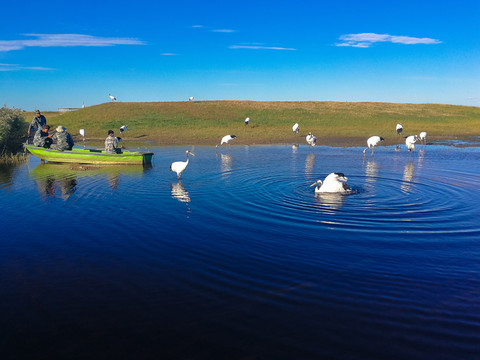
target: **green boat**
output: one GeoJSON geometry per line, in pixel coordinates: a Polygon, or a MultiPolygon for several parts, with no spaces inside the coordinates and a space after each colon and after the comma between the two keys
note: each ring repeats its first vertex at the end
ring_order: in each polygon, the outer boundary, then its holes
{"type": "Polygon", "coordinates": [[[90,164],[125,164],[142,165],[151,164],[153,153],[151,152],[129,152],[107,153],[104,151],[96,149],[84,149],[74,148],[71,150],[60,151],[52,149],[40,147],[28,144],[24,144],[24,147],[33,155],[40,158],[42,160],[52,162],[90,164]]]}

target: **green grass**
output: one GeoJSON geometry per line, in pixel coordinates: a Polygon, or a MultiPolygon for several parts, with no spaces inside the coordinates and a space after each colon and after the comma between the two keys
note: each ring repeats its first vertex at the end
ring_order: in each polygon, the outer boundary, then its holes
{"type": "MultiPolygon", "coordinates": [[[[53,128],[61,124],[79,140],[78,129],[84,128],[87,134],[86,139],[101,139],[107,137],[107,129],[113,129],[118,136],[120,126],[124,124],[128,125],[128,129],[124,136],[125,140],[150,141],[160,144],[216,144],[223,135],[234,134],[238,136],[237,143],[274,143],[303,142],[305,136],[309,131],[316,135],[319,143],[328,143],[330,138],[362,142],[371,135],[379,135],[387,139],[387,143],[400,142],[394,128],[398,122],[403,123],[404,135],[417,134],[421,131],[427,131],[430,138],[478,137],[480,126],[480,108],[475,107],[433,104],[359,103],[335,102],[267,102],[245,101],[198,101],[193,102],[106,103],[62,114],[46,113],[47,121],[53,128]],[[300,134],[294,136],[290,128],[297,121],[300,126],[300,134]],[[247,116],[251,118],[250,126],[244,127],[244,120],[247,116]]],[[[30,122],[31,116],[27,112],[26,119],[30,122]]]]}

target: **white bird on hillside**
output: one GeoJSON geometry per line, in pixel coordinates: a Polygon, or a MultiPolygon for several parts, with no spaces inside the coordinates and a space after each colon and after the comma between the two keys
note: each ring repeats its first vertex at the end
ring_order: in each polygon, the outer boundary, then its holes
{"type": "Polygon", "coordinates": [[[232,140],[236,139],[236,136],[234,135],[224,135],[226,136],[222,137],[220,144],[216,145],[216,149],[217,147],[222,145],[225,144],[229,145],[229,142],[232,140]]]}
{"type": "Polygon", "coordinates": [[[403,127],[399,122],[396,126],[396,131],[398,135],[402,135],[401,134],[403,130],[403,127]]]}
{"type": "Polygon", "coordinates": [[[296,123],[292,126],[292,129],[293,133],[298,134],[299,130],[299,125],[300,124],[296,123]]]}
{"type": "Polygon", "coordinates": [[[417,135],[413,135],[405,137],[406,139],[406,141],[405,141],[408,151],[408,152],[413,151],[415,151],[415,143],[418,139],[417,135]]]}
{"type": "Polygon", "coordinates": [[[82,137],[86,136],[85,135],[85,130],[84,129],[80,129],[79,132],[82,137]]]}
{"type": "Polygon", "coordinates": [[[189,101],[193,101],[194,99],[193,95],[192,97],[189,97],[189,101]]]}
{"type": "Polygon", "coordinates": [[[109,93],[109,97],[112,101],[116,101],[116,98],[110,94],[109,93]]]}
{"type": "Polygon", "coordinates": [[[330,173],[325,179],[324,181],[318,180],[310,186],[314,186],[316,185],[315,189],[315,193],[336,193],[347,194],[352,192],[352,189],[345,182],[349,179],[342,173],[330,173]]]}
{"type": "Polygon", "coordinates": [[[372,149],[372,156],[374,153],[374,149],[380,142],[385,140],[385,139],[379,136],[373,136],[367,139],[367,149],[366,147],[363,151],[364,155],[366,151],[370,148],[372,149]]]}
{"type": "Polygon", "coordinates": [[[316,146],[316,138],[312,133],[311,135],[310,131],[306,137],[306,141],[308,144],[309,145],[313,147],[316,146]]]}
{"type": "Polygon", "coordinates": [[[127,130],[127,125],[122,125],[120,128],[120,133],[122,133],[127,130]]]}
{"type": "Polygon", "coordinates": [[[247,117],[244,122],[245,122],[245,126],[247,126],[249,124],[250,120],[250,119],[251,118],[247,117]]]}
{"type": "Polygon", "coordinates": [[[181,175],[186,168],[189,162],[189,154],[193,156],[194,156],[194,154],[188,150],[186,150],[186,160],[185,162],[179,161],[173,162],[170,166],[170,170],[177,173],[178,179],[179,181],[181,176],[181,175]]]}
{"type": "Polygon", "coordinates": [[[419,137],[419,138],[423,145],[424,142],[426,146],[426,144],[427,132],[420,132],[419,137]]]}

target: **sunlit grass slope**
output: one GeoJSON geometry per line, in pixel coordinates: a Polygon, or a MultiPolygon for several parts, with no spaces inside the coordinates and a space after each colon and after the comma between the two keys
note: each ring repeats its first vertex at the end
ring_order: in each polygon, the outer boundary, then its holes
{"type": "Polygon", "coordinates": [[[387,139],[387,143],[398,142],[399,138],[395,131],[396,124],[400,122],[404,128],[404,135],[417,134],[421,131],[427,131],[430,137],[448,138],[478,136],[480,127],[480,108],[474,107],[433,104],[359,103],[337,102],[268,102],[246,101],[198,101],[190,102],[106,103],[51,117],[46,114],[48,122],[51,126],[64,125],[72,135],[77,135],[80,128],[85,128],[88,139],[101,139],[106,137],[108,129],[114,129],[118,135],[118,128],[124,124],[128,125],[128,131],[124,136],[125,140],[153,141],[158,144],[216,144],[223,135],[234,134],[238,136],[237,143],[272,143],[303,142],[304,137],[309,131],[316,135],[319,144],[331,144],[335,141],[342,142],[355,142],[362,141],[372,135],[379,135],[387,139]],[[291,128],[297,121],[300,126],[300,135],[293,135],[291,128]],[[247,116],[251,118],[250,125],[245,128],[244,120],[247,116]]]}

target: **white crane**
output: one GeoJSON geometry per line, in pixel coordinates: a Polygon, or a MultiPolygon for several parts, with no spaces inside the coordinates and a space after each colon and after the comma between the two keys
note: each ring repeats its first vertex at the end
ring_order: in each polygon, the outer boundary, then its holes
{"type": "Polygon", "coordinates": [[[181,176],[181,175],[186,168],[189,162],[189,155],[196,156],[190,150],[186,150],[186,160],[185,162],[181,161],[177,161],[172,163],[170,166],[170,170],[177,173],[178,179],[179,181],[181,176]]]}
{"type": "Polygon", "coordinates": [[[316,185],[315,189],[315,193],[336,193],[347,194],[352,192],[352,189],[345,182],[349,179],[342,173],[331,173],[323,180],[325,181],[318,180],[310,186],[314,186],[316,185]]]}
{"type": "Polygon", "coordinates": [[[194,97],[192,96],[188,98],[190,99],[189,100],[190,102],[194,100],[194,97]]]}
{"type": "Polygon", "coordinates": [[[112,101],[116,101],[116,97],[115,97],[110,94],[109,93],[109,97],[112,101]]]}
{"type": "Polygon", "coordinates": [[[300,124],[296,123],[292,126],[292,130],[294,134],[298,134],[299,130],[299,125],[300,124]]]}
{"type": "Polygon", "coordinates": [[[311,133],[310,131],[306,137],[306,140],[307,144],[313,147],[316,146],[316,137],[312,134],[311,133]]]}
{"type": "Polygon", "coordinates": [[[122,133],[127,130],[127,125],[122,125],[120,128],[120,133],[122,133]]]}
{"type": "Polygon", "coordinates": [[[396,131],[398,135],[402,135],[401,134],[403,130],[403,127],[399,122],[396,126],[396,131]]]}
{"type": "Polygon", "coordinates": [[[419,137],[420,141],[426,145],[427,133],[428,132],[420,132],[419,137]]]}
{"type": "Polygon", "coordinates": [[[371,148],[372,150],[372,155],[374,154],[374,150],[375,146],[376,146],[382,142],[380,141],[384,141],[385,139],[379,136],[373,136],[367,139],[367,149],[366,147],[363,151],[363,154],[365,154],[367,150],[371,148]]]}
{"type": "Polygon", "coordinates": [[[245,125],[245,126],[249,125],[250,119],[248,116],[244,121],[245,125]]]}
{"type": "Polygon", "coordinates": [[[406,141],[405,141],[408,151],[408,152],[413,151],[415,151],[415,144],[418,139],[418,136],[416,135],[413,135],[405,137],[406,139],[406,141]]]}
{"type": "Polygon", "coordinates": [[[222,137],[220,144],[217,144],[216,147],[217,148],[222,145],[225,144],[229,145],[230,141],[231,141],[237,138],[236,137],[235,135],[224,135],[226,136],[222,137]]]}

